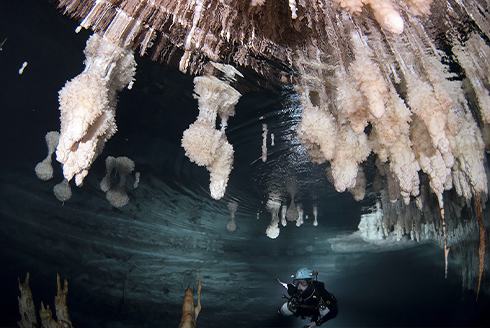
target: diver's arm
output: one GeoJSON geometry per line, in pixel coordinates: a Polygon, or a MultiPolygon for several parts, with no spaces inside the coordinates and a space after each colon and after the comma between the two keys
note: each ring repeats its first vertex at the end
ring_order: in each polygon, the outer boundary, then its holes
{"type": "Polygon", "coordinates": [[[297,295],[298,294],[298,290],[296,286],[292,284],[287,284],[287,289],[289,296],[293,297],[297,295]]]}
{"type": "Polygon", "coordinates": [[[288,291],[289,296],[293,297],[294,296],[296,295],[298,291],[297,287],[292,284],[287,283],[283,282],[278,279],[277,279],[280,284],[288,291]]]}
{"type": "Polygon", "coordinates": [[[319,326],[328,321],[334,318],[338,315],[338,307],[336,298],[324,288],[324,284],[321,282],[319,288],[321,300],[320,305],[324,310],[322,311],[320,307],[320,312],[323,312],[323,316],[316,320],[316,325],[319,326]]]}
{"type": "Polygon", "coordinates": [[[329,312],[324,315],[323,317],[319,318],[316,322],[316,326],[319,326],[328,321],[334,318],[338,315],[338,308],[336,303],[331,303],[331,305],[327,306],[329,312]]]}

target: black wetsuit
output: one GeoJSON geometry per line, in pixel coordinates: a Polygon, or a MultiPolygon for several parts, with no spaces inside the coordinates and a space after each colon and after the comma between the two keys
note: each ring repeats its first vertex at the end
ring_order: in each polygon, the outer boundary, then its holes
{"type": "Polygon", "coordinates": [[[314,321],[318,327],[319,326],[327,321],[336,317],[338,313],[337,301],[335,297],[325,289],[323,282],[316,281],[312,281],[305,291],[302,292],[298,290],[296,286],[288,283],[288,294],[292,297],[288,303],[289,310],[294,313],[294,315],[303,319],[307,317],[311,317],[311,321],[314,321]],[[322,309],[326,306],[330,311],[325,316],[320,318],[320,309],[322,309]]]}

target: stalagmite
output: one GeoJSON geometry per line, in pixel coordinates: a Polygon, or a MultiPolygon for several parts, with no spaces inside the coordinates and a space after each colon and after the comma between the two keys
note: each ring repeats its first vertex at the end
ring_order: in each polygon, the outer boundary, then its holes
{"type": "Polygon", "coordinates": [[[201,271],[199,271],[199,278],[197,294],[198,294],[198,305],[194,308],[194,303],[193,294],[191,289],[189,286],[185,294],[182,309],[182,314],[181,321],[178,327],[181,328],[195,328],[196,324],[197,318],[201,310],[201,291],[202,287],[201,282],[201,271]]]}
{"type": "Polygon", "coordinates": [[[21,294],[18,298],[19,307],[19,311],[21,316],[21,320],[17,322],[20,328],[30,328],[38,326],[35,307],[33,299],[32,293],[29,286],[29,272],[27,272],[26,277],[24,283],[21,283],[19,278],[18,280],[18,284],[21,294]]]}
{"type": "Polygon", "coordinates": [[[72,328],[73,326],[68,312],[68,308],[66,303],[66,299],[68,291],[68,281],[65,279],[62,287],[59,274],[57,274],[57,294],[55,297],[55,302],[54,302],[56,310],[56,315],[59,322],[65,322],[69,323],[72,328]]]}
{"type": "MultiPolygon", "coordinates": [[[[45,308],[43,301],[41,303],[41,307],[39,311],[39,315],[43,328],[61,328],[68,327],[72,328],[74,327],[68,312],[67,300],[66,299],[68,291],[68,281],[65,279],[62,286],[59,274],[57,274],[57,293],[54,301],[56,316],[57,320],[53,319],[51,310],[48,304],[45,308]]],[[[18,323],[21,328],[29,328],[38,327],[34,304],[32,298],[32,293],[29,286],[29,273],[27,273],[25,282],[21,285],[19,279],[19,287],[22,295],[19,299],[19,308],[22,318],[18,323]]]]}

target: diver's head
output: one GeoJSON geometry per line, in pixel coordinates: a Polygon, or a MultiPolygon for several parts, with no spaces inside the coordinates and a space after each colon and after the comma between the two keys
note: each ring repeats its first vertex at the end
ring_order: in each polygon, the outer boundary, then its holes
{"type": "Polygon", "coordinates": [[[297,290],[303,291],[307,289],[311,284],[314,278],[316,279],[318,273],[308,268],[300,268],[295,275],[291,276],[293,277],[293,285],[294,285],[299,289],[297,290]]]}

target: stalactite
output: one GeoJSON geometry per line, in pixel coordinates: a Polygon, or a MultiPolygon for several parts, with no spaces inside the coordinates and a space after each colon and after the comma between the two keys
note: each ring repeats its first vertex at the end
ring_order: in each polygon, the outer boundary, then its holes
{"type": "Polygon", "coordinates": [[[266,204],[267,211],[268,210],[271,214],[271,220],[266,230],[266,234],[269,238],[274,239],[278,237],[280,232],[279,225],[279,211],[281,207],[281,203],[277,198],[277,196],[273,195],[271,195],[266,204]]]}
{"type": "Polygon", "coordinates": [[[262,124],[262,132],[263,130],[262,137],[263,140],[262,145],[262,156],[261,158],[263,162],[266,162],[267,160],[267,137],[268,131],[267,126],[266,124],[262,124]]]}
{"type": "Polygon", "coordinates": [[[447,278],[448,266],[448,256],[450,249],[447,245],[447,232],[445,216],[443,195],[442,194],[438,195],[437,195],[440,208],[440,212],[442,221],[443,241],[444,252],[445,258],[445,278],[447,278]]]}
{"type": "Polygon", "coordinates": [[[35,170],[37,177],[42,180],[48,180],[53,177],[52,156],[55,151],[58,144],[59,138],[59,131],[51,131],[46,133],[45,137],[46,143],[48,147],[48,153],[45,159],[36,165],[35,170]]]}
{"type": "Polygon", "coordinates": [[[64,87],[59,91],[60,115],[61,126],[59,140],[56,150],[56,159],[63,164],[63,175],[69,182],[74,176],[77,187],[81,185],[95,159],[102,151],[107,140],[113,136],[117,129],[115,121],[115,108],[117,101],[117,93],[131,82],[135,73],[136,63],[132,52],[126,48],[119,47],[95,33],[89,38],[84,52],[86,56],[84,71],[74,78],[66,83],[64,87]]]}
{"type": "Polygon", "coordinates": [[[477,292],[476,300],[478,300],[481,285],[481,281],[484,268],[485,250],[485,231],[483,223],[482,214],[482,207],[479,193],[477,194],[475,196],[475,202],[477,213],[478,222],[479,230],[479,246],[478,250],[479,258],[479,274],[477,292]]]}
{"type": "Polygon", "coordinates": [[[226,226],[228,231],[232,232],[235,231],[236,227],[235,216],[235,212],[237,211],[238,203],[235,201],[230,201],[228,204],[228,208],[230,211],[230,219],[226,226]]]}
{"type": "Polygon", "coordinates": [[[108,156],[106,159],[106,168],[107,172],[106,174],[100,183],[101,190],[105,192],[107,200],[111,203],[111,205],[119,209],[129,203],[129,197],[126,191],[125,185],[127,176],[134,171],[135,164],[134,161],[127,157],[123,156],[115,158],[116,157],[108,156]],[[119,181],[116,187],[112,188],[111,178],[111,174],[113,169],[115,169],[116,173],[119,177],[119,181]]]}
{"type": "Polygon", "coordinates": [[[313,211],[314,219],[313,226],[318,226],[318,209],[317,205],[314,205],[313,207],[313,211]]]}
{"type": "MultiPolygon", "coordinates": [[[[193,162],[201,166],[205,166],[210,173],[210,188],[211,196],[215,199],[221,199],[224,195],[232,168],[234,151],[232,146],[228,141],[225,134],[228,118],[235,114],[234,107],[242,94],[229,85],[227,79],[221,80],[213,76],[199,76],[194,79],[195,87],[194,91],[199,104],[199,115],[194,123],[190,125],[188,129],[184,131],[181,143],[186,152],[186,156],[193,162]],[[221,130],[216,130],[216,121],[218,115],[221,120],[221,130]]],[[[233,78],[238,71],[233,69],[226,72],[232,72],[228,78],[233,78]]]]}

